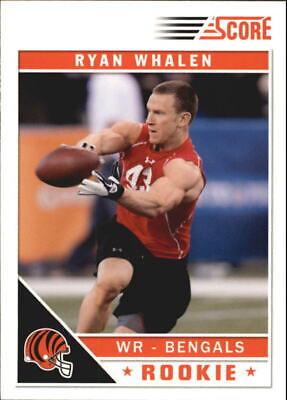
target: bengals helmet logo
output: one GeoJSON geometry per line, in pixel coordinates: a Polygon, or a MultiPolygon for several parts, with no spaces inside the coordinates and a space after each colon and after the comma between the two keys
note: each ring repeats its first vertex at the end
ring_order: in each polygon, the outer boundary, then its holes
{"type": "Polygon", "coordinates": [[[55,330],[47,328],[42,328],[32,332],[26,339],[24,347],[24,360],[27,362],[35,362],[42,370],[52,370],[57,368],[62,377],[69,378],[72,376],[73,366],[73,362],[63,361],[64,354],[70,354],[70,349],[64,336],[55,330]]]}

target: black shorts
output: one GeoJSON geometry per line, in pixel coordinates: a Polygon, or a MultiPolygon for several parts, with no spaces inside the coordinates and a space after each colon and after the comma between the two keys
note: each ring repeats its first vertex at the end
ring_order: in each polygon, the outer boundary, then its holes
{"type": "Polygon", "coordinates": [[[147,333],[168,333],[174,326],[178,318],[183,315],[190,301],[190,285],[189,276],[187,270],[187,258],[176,260],[156,257],[152,255],[132,232],[128,229],[114,220],[103,226],[99,236],[97,256],[97,264],[107,258],[114,257],[126,259],[131,263],[134,269],[133,276],[129,284],[124,290],[118,305],[114,311],[114,315],[117,316],[138,313],[142,314],[144,321],[145,329],[147,333]]]}

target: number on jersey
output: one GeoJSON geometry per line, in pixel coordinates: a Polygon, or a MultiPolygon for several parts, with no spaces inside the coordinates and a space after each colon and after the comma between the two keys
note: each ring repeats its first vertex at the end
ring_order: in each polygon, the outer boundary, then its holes
{"type": "Polygon", "coordinates": [[[151,183],[152,177],[152,171],[151,167],[145,168],[141,165],[136,165],[128,170],[126,173],[126,178],[128,182],[128,185],[131,189],[135,190],[148,191],[151,183]]]}

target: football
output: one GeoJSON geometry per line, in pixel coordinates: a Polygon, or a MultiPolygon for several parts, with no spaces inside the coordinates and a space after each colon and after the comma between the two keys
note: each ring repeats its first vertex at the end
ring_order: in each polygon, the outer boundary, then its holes
{"type": "Polygon", "coordinates": [[[36,175],[39,179],[47,184],[58,187],[71,187],[80,184],[82,180],[90,176],[92,170],[97,169],[100,165],[100,158],[94,150],[89,150],[74,146],[62,145],[57,148],[48,154],[40,161],[35,170],[36,175]]]}

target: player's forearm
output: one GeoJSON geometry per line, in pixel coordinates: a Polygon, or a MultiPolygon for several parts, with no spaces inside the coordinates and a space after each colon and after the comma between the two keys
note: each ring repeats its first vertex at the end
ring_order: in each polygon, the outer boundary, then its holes
{"type": "Polygon", "coordinates": [[[79,142],[80,146],[84,141],[89,145],[96,146],[96,150],[98,154],[103,155],[107,154],[111,154],[124,151],[128,149],[135,142],[139,136],[142,128],[142,124],[136,122],[130,121],[123,121],[114,124],[111,128],[106,128],[99,132],[90,135],[83,139],[79,142]]]}
{"type": "Polygon", "coordinates": [[[148,192],[134,191],[126,188],[123,194],[118,201],[118,203],[126,208],[131,211],[138,214],[148,217],[153,218],[162,213],[162,204],[158,201],[158,197],[153,193],[148,192]]]}
{"type": "Polygon", "coordinates": [[[79,144],[85,143],[95,146],[98,154],[101,155],[111,154],[119,152],[126,150],[128,146],[127,142],[123,136],[115,132],[111,129],[105,129],[100,132],[88,136],[81,140],[79,144]]]}
{"type": "Polygon", "coordinates": [[[170,210],[180,202],[180,198],[173,196],[166,197],[161,195],[156,191],[146,191],[132,190],[126,188],[122,196],[119,198],[118,203],[133,212],[150,218],[153,218],[170,210]]]}

